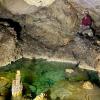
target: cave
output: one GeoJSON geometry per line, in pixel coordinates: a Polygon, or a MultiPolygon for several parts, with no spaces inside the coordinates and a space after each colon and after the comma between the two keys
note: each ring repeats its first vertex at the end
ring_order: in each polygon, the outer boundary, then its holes
{"type": "MultiPolygon", "coordinates": [[[[16,33],[18,41],[19,40],[21,40],[21,36],[20,38],[21,34],[22,28],[19,22],[12,20],[14,19],[4,18],[0,18],[0,22],[6,22],[8,24],[7,27],[9,27],[13,28],[16,33]]],[[[4,23],[2,23],[2,24],[3,24],[4,23]]]]}
{"type": "Polygon", "coordinates": [[[100,100],[100,0],[0,0],[0,28],[1,26],[0,33],[0,100],[8,100],[8,98],[14,100],[38,100],[39,97],[42,100],[100,100]]]}

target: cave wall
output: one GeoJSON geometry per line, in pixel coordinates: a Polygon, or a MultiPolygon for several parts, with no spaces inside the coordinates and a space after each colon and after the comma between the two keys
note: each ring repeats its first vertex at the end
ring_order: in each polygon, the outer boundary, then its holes
{"type": "Polygon", "coordinates": [[[85,8],[89,10],[90,14],[92,17],[97,27],[100,27],[100,0],[68,0],[77,10],[80,16],[82,16],[83,11],[85,8]]]}
{"type": "MultiPolygon", "coordinates": [[[[67,3],[67,0],[56,0],[49,5],[45,6],[43,5],[42,7],[38,5],[39,6],[37,6],[33,4],[31,5],[23,0],[0,0],[1,3],[0,8],[0,17],[7,18],[11,19],[19,23],[20,26],[22,27],[21,36],[22,41],[20,43],[19,41],[17,42],[20,46],[22,56],[24,57],[28,57],[30,58],[35,56],[36,55],[44,57],[46,56],[54,58],[67,59],[74,60],[78,60],[84,61],[90,65],[94,65],[96,56],[99,55],[100,55],[100,51],[99,53],[96,51],[94,46],[90,46],[91,42],[88,46],[87,43],[89,43],[89,39],[86,43],[86,40],[79,37],[77,39],[76,32],[78,31],[80,20],[81,19],[83,10],[88,7],[89,11],[91,15],[95,21],[97,26],[99,26],[100,23],[99,10],[96,10],[100,7],[98,6],[94,7],[93,8],[93,4],[94,3],[100,4],[96,1],[92,3],[91,1],[93,0],[88,1],[84,0],[69,0],[67,3]],[[92,52],[93,49],[94,53],[90,53],[92,52]],[[89,54],[87,57],[86,54],[89,54]],[[90,6],[88,5],[92,5],[92,6],[90,6]]],[[[14,48],[16,49],[16,43],[14,48]]],[[[9,57],[5,55],[5,58],[9,57]]],[[[6,28],[9,30],[7,26],[6,28]]],[[[14,59],[16,58],[14,55],[14,59]]],[[[17,54],[16,52],[13,53],[17,54]]],[[[12,60],[13,59],[9,60],[12,61],[12,60]]]]}

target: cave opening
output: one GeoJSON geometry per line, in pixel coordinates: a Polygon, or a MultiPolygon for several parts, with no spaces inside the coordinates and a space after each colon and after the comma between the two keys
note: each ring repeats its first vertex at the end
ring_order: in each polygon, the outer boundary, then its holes
{"type": "MultiPolygon", "coordinates": [[[[21,31],[22,31],[22,27],[19,22],[13,20],[8,18],[0,18],[0,22],[6,22],[8,24],[7,27],[10,27],[13,28],[16,33],[17,36],[17,40],[21,40],[21,31]]],[[[5,26],[6,26],[6,25],[5,26]]]]}

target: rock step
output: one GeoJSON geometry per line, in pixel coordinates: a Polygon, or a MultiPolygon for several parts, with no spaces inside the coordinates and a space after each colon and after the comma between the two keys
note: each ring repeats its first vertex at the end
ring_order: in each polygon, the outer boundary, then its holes
{"type": "Polygon", "coordinates": [[[98,71],[96,69],[86,64],[82,64],[80,63],[78,67],[82,69],[83,69],[94,71],[98,71]]]}

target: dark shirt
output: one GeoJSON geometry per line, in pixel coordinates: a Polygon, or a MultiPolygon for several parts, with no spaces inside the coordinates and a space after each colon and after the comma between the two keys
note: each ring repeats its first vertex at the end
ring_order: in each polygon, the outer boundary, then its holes
{"type": "Polygon", "coordinates": [[[92,20],[91,16],[87,15],[84,17],[83,17],[82,21],[82,25],[87,26],[91,26],[92,24],[92,20]]]}

